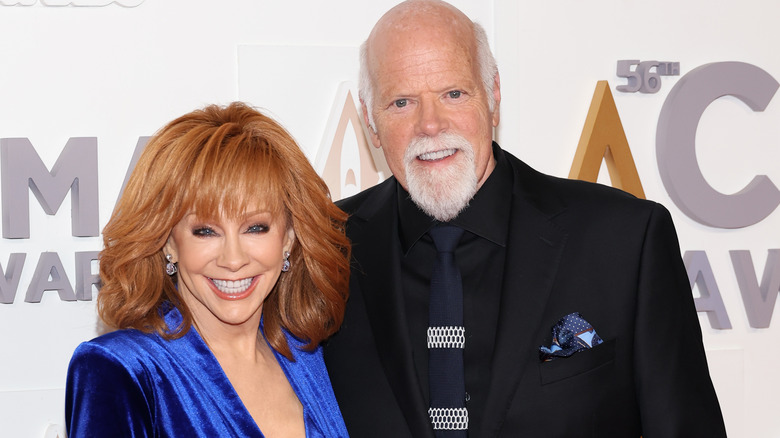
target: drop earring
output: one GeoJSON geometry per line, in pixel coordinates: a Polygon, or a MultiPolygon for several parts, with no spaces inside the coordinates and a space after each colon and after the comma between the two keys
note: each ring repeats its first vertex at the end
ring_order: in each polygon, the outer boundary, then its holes
{"type": "Polygon", "coordinates": [[[172,262],[172,255],[167,253],[166,258],[167,262],[165,268],[166,274],[170,276],[172,276],[176,274],[177,273],[177,269],[176,265],[172,262]]]}
{"type": "Polygon", "coordinates": [[[291,264],[289,260],[290,255],[290,251],[284,251],[283,256],[283,262],[281,270],[283,272],[288,272],[291,266],[291,264]]]}

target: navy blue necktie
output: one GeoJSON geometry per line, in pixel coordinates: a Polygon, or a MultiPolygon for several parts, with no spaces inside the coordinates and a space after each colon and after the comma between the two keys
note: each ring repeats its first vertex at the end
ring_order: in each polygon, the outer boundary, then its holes
{"type": "Polygon", "coordinates": [[[437,249],[437,256],[432,273],[429,302],[429,325],[427,337],[429,356],[429,379],[430,401],[429,414],[436,438],[467,437],[468,413],[465,404],[466,393],[465,389],[463,355],[465,332],[463,321],[463,298],[461,276],[454,259],[454,251],[464,230],[453,226],[437,226],[428,231],[437,249]]]}

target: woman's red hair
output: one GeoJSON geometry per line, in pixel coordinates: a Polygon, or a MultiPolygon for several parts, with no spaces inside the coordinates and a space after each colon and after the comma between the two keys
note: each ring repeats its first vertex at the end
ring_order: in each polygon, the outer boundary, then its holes
{"type": "Polygon", "coordinates": [[[100,273],[102,284],[98,297],[98,313],[105,324],[115,329],[132,328],[172,338],[182,336],[193,324],[191,312],[180,297],[173,278],[165,274],[166,261],[162,250],[173,227],[190,211],[205,219],[218,218],[221,214],[238,218],[251,203],[258,203],[274,213],[283,215],[287,225],[294,230],[295,242],[290,252],[291,270],[283,273],[263,305],[264,333],[272,347],[286,356],[292,357],[282,329],[307,342],[310,349],[335,332],[341,324],[348,292],[349,259],[350,249],[344,230],[346,215],[331,202],[329,191],[289,133],[275,121],[242,103],[235,102],[225,107],[212,105],[185,115],[167,124],[147,144],[103,233],[104,248],[100,255],[100,273]],[[183,317],[182,327],[168,328],[162,317],[162,306],[169,302],[179,309],[183,317]]]}

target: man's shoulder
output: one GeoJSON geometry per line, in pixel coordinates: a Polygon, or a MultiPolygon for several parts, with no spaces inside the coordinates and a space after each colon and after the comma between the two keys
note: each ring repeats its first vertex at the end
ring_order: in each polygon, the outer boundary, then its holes
{"type": "Polygon", "coordinates": [[[658,205],[654,202],[638,198],[634,195],[620,189],[602,184],[580,180],[558,177],[540,172],[509,153],[505,152],[507,158],[513,170],[515,177],[515,191],[531,200],[541,204],[555,203],[568,209],[581,207],[590,209],[594,208],[606,208],[651,209],[658,205]]]}
{"type": "Polygon", "coordinates": [[[394,192],[393,189],[396,183],[395,177],[391,177],[382,182],[364,190],[354,195],[334,202],[340,209],[351,216],[359,210],[364,205],[368,207],[375,204],[380,205],[384,204],[394,192]]]}

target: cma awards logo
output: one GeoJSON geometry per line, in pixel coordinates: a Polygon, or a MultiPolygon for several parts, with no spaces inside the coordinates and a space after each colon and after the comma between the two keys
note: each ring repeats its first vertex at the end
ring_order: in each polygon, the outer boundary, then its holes
{"type": "Polygon", "coordinates": [[[359,104],[354,97],[351,83],[345,81],[339,87],[315,162],[315,168],[331,190],[332,200],[338,200],[355,194],[384,180],[390,173],[382,153],[370,145],[368,132],[363,121],[359,104]]]}
{"type": "Polygon", "coordinates": [[[89,7],[100,7],[114,4],[125,7],[136,7],[145,1],[143,0],[0,0],[0,6],[32,6],[38,4],[42,6],[48,6],[61,7],[66,6],[89,7]]]}
{"type": "MultiPolygon", "coordinates": [[[[778,89],[778,83],[768,73],[750,64],[726,62],[702,65],[680,78],[668,95],[660,113],[656,133],[656,155],[662,182],[677,207],[690,218],[712,229],[745,228],[762,221],[780,205],[780,191],[765,175],[758,176],[739,193],[727,195],[714,190],[702,175],[695,153],[695,135],[701,116],[712,102],[723,96],[734,96],[755,111],[763,111],[778,89]]],[[[30,192],[47,214],[52,216],[59,210],[67,194],[71,194],[71,234],[75,237],[94,237],[99,236],[97,138],[79,137],[69,139],[52,169],[48,170],[28,138],[0,138],[0,183],[2,187],[2,239],[30,239],[30,192]]],[[[381,182],[390,174],[381,152],[370,144],[359,106],[348,83],[343,83],[338,90],[314,165],[329,187],[335,201],[381,182]]],[[[644,193],[614,101],[605,80],[597,85],[569,177],[596,182],[601,164],[605,161],[612,185],[642,197],[644,193]]],[[[749,325],[755,328],[769,327],[780,288],[780,249],[769,249],[762,275],[757,275],[749,250],[736,249],[729,252],[749,325]]],[[[91,271],[98,251],[75,252],[76,272],[74,290],[56,251],[41,254],[24,298],[25,302],[40,302],[44,291],[57,291],[62,300],[91,300],[100,279],[91,271]]],[[[712,327],[718,329],[732,328],[715,276],[705,251],[686,251],[683,256],[691,286],[697,286],[701,296],[695,298],[697,310],[707,314],[712,327]]],[[[5,264],[0,259],[0,303],[14,303],[27,253],[12,253],[5,264]]],[[[125,176],[126,181],[149,137],[140,137],[125,176]]]]}
{"type": "MultiPolygon", "coordinates": [[[[765,174],[756,176],[744,188],[733,194],[720,193],[708,183],[701,170],[696,153],[696,134],[702,115],[713,102],[724,96],[733,96],[755,111],[764,111],[780,86],[773,77],[759,67],[741,62],[721,62],[707,64],[694,69],[681,78],[668,95],[659,115],[656,132],[656,158],[662,182],[676,206],[692,220],[715,229],[738,229],[757,224],[774,212],[780,204],[780,191],[765,174]]],[[[597,86],[569,177],[596,182],[602,160],[606,162],[612,184],[643,199],[644,193],[613,98],[605,81],[601,81],[597,86]]],[[[768,249],[765,267],[759,281],[750,251],[742,249],[733,249],[729,253],[749,325],[754,328],[768,328],[780,290],[780,249],[768,249]]],[[[716,329],[732,329],[731,323],[707,254],[703,251],[685,251],[683,258],[691,287],[698,286],[701,296],[695,299],[697,311],[706,313],[711,326],[716,329]]],[[[655,73],[655,82],[645,83],[641,80],[648,77],[650,63],[639,63],[635,72],[620,68],[634,61],[618,61],[618,76],[630,78],[628,86],[618,86],[617,90],[641,91],[640,81],[653,93],[660,87],[660,78],[655,73]]]]}

